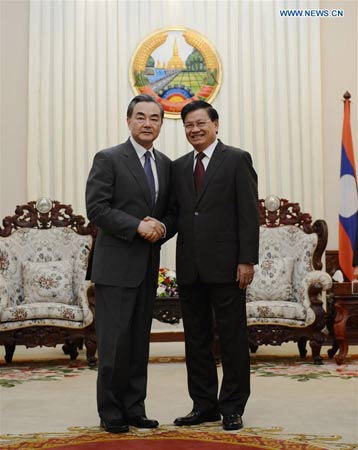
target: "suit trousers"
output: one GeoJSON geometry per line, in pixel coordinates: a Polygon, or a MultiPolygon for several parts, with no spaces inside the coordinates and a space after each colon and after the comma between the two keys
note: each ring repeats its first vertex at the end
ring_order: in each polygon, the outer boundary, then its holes
{"type": "Polygon", "coordinates": [[[145,408],[144,401],[146,397],[147,383],[147,371],[149,352],[150,331],[152,322],[153,304],[156,293],[157,280],[151,265],[148,265],[146,276],[138,288],[111,286],[95,284],[96,300],[96,331],[98,350],[97,404],[99,416],[105,421],[116,419],[130,418],[145,414],[145,408]]]}
{"type": "Polygon", "coordinates": [[[180,285],[179,290],[185,335],[185,345],[189,395],[193,401],[194,408],[203,411],[211,409],[218,409],[224,415],[235,413],[242,415],[250,393],[250,369],[249,346],[246,316],[246,291],[239,288],[238,283],[224,284],[203,283],[199,278],[193,285],[180,285]],[[213,349],[214,339],[214,315],[219,337],[219,341],[223,372],[223,378],[220,393],[218,398],[218,381],[216,365],[213,349]]]}

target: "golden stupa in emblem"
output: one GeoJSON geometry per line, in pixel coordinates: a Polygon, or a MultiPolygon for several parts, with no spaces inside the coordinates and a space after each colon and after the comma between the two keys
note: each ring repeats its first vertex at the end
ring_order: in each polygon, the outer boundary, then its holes
{"type": "Polygon", "coordinates": [[[186,66],[182,59],[180,58],[176,39],[175,37],[174,42],[173,49],[173,53],[171,57],[166,66],[167,69],[174,69],[185,70],[186,66]]]}

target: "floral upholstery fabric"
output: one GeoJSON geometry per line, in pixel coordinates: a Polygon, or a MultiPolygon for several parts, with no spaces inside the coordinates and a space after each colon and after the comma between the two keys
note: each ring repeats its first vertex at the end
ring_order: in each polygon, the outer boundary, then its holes
{"type": "Polygon", "coordinates": [[[262,301],[287,301],[292,300],[293,295],[292,288],[292,275],[294,260],[290,257],[285,257],[283,258],[268,258],[261,260],[259,264],[255,266],[255,275],[252,284],[248,287],[246,296],[247,302],[264,300],[262,301]]]}
{"type": "Polygon", "coordinates": [[[93,316],[88,304],[87,292],[90,282],[85,280],[87,261],[92,242],[92,237],[79,235],[71,229],[58,227],[44,230],[40,229],[18,229],[6,238],[0,238],[0,330],[9,329],[14,329],[36,324],[66,326],[74,328],[81,328],[90,324],[93,320],[93,316]],[[70,306],[56,301],[56,308],[53,301],[29,303],[25,302],[24,288],[22,268],[23,264],[29,261],[33,263],[73,261],[72,283],[73,299],[70,306]]]}
{"type": "MultiPolygon", "coordinates": [[[[256,298],[250,286],[248,290],[247,319],[249,325],[260,324],[274,324],[299,327],[306,327],[315,321],[315,313],[310,306],[310,301],[308,293],[309,286],[314,283],[319,283],[323,286],[323,290],[329,289],[332,283],[329,275],[322,271],[313,270],[312,257],[317,244],[318,236],[314,233],[308,234],[294,225],[273,228],[260,227],[260,245],[259,256],[260,266],[265,261],[281,260],[285,258],[293,259],[292,276],[292,296],[284,300],[277,297],[264,301],[260,298],[261,294],[256,298]]],[[[259,286],[263,286],[262,278],[255,281],[259,286]]]]}
{"type": "Polygon", "coordinates": [[[62,260],[64,261],[44,262],[39,263],[27,261],[23,262],[24,303],[49,302],[55,302],[69,304],[74,303],[74,296],[72,282],[73,264],[72,260],[62,260]]]}
{"type": "Polygon", "coordinates": [[[307,310],[301,305],[293,302],[277,301],[270,301],[270,302],[264,301],[258,301],[252,302],[247,304],[247,318],[253,318],[260,317],[266,319],[276,319],[274,318],[283,319],[296,320],[305,322],[307,314],[307,310]]]}
{"type": "Polygon", "coordinates": [[[40,302],[38,303],[31,303],[31,305],[24,304],[20,306],[5,308],[1,317],[3,321],[10,321],[44,319],[52,319],[61,318],[67,321],[82,321],[83,316],[82,309],[77,306],[49,302],[47,303],[40,302]]]}

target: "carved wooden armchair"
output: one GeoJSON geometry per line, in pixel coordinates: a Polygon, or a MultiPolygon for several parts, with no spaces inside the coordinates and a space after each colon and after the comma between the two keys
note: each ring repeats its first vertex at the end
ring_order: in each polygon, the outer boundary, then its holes
{"type": "Polygon", "coordinates": [[[85,278],[88,259],[96,229],[90,224],[86,226],[83,216],[74,215],[71,206],[43,198],[36,202],[32,201],[16,208],[14,216],[5,217],[0,233],[0,344],[5,346],[5,361],[11,363],[16,345],[24,345],[28,347],[63,345],[63,351],[75,360],[84,341],[87,352],[87,358],[90,365],[95,364],[96,345],[94,323],[94,289],[85,278]]]}
{"type": "Polygon", "coordinates": [[[253,282],[247,290],[247,316],[251,351],[255,352],[260,344],[280,345],[284,342],[297,341],[301,357],[306,356],[306,344],[309,339],[315,364],[321,364],[320,352],[324,337],[322,331],[326,322],[326,314],[322,304],[321,293],[331,287],[331,277],[325,272],[321,271],[322,265],[321,258],[327,243],[328,232],[325,220],[316,220],[313,224],[310,214],[302,213],[298,203],[291,203],[274,195],[259,201],[260,215],[260,240],[259,263],[255,268],[255,276],[253,282]]]}

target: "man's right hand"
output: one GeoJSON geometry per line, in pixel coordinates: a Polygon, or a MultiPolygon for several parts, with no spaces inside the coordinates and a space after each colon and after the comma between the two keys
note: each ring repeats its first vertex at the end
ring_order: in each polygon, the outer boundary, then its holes
{"type": "Polygon", "coordinates": [[[160,239],[163,235],[164,231],[162,224],[156,220],[145,218],[147,219],[141,221],[138,227],[137,231],[140,236],[149,241],[153,243],[160,239]]]}

